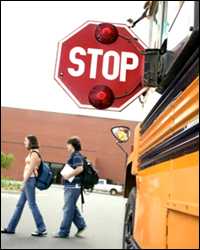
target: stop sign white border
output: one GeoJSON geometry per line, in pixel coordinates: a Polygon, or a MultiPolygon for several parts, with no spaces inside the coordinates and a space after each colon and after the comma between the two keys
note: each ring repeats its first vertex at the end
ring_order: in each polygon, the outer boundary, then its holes
{"type": "MultiPolygon", "coordinates": [[[[77,33],[89,24],[99,24],[103,22],[97,21],[86,21],[85,23],[58,42],[58,48],[56,60],[55,72],[54,77],[57,82],[63,89],[71,98],[80,108],[91,109],[96,109],[91,105],[85,105],[80,103],[79,101],[71,92],[60,79],[58,76],[59,74],[59,63],[61,52],[62,44],[71,37],[77,33]]],[[[148,89],[145,87],[142,89],[137,94],[131,98],[120,107],[119,108],[111,107],[105,110],[110,111],[121,111],[127,107],[130,104],[139,96],[148,89]]],[[[143,43],[135,34],[135,33],[130,30],[127,25],[123,24],[114,23],[115,26],[124,28],[133,36],[137,37],[138,41],[140,41],[144,48],[145,47],[147,46],[143,44],[143,43]]]]}

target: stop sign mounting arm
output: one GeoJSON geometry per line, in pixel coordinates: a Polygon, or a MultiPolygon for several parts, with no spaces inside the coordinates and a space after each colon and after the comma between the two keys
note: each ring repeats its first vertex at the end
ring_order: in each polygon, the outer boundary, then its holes
{"type": "Polygon", "coordinates": [[[140,17],[135,21],[134,22],[132,18],[129,18],[127,21],[131,24],[130,28],[136,27],[135,26],[135,25],[146,17],[147,17],[147,15],[148,9],[146,9],[140,17]]]}
{"type": "MultiPolygon", "coordinates": [[[[130,43],[134,42],[133,43],[135,42],[133,41],[138,41],[138,38],[136,37],[130,37],[130,38],[125,36],[121,34],[119,34],[119,38],[120,36],[121,38],[126,40],[130,43]]],[[[143,54],[144,52],[144,50],[142,50],[138,49],[135,45],[135,49],[139,52],[137,53],[143,54]]],[[[146,45],[145,43],[145,47],[148,47],[146,45]]]]}
{"type": "Polygon", "coordinates": [[[136,87],[129,91],[130,92],[125,92],[123,95],[119,96],[115,96],[115,99],[119,99],[127,97],[133,94],[138,87],[137,85],[136,87]]]}

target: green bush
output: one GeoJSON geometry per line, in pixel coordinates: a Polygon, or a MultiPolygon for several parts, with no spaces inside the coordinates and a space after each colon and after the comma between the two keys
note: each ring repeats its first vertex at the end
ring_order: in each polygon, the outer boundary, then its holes
{"type": "Polygon", "coordinates": [[[9,154],[6,155],[5,153],[1,152],[1,168],[7,168],[11,165],[14,160],[14,155],[9,153],[9,154]]]}
{"type": "Polygon", "coordinates": [[[21,182],[7,179],[8,178],[4,179],[5,178],[1,179],[1,188],[8,190],[19,190],[21,186],[21,182]]]}
{"type": "Polygon", "coordinates": [[[2,151],[1,153],[1,167],[3,167],[3,169],[6,164],[6,156],[2,151]]]}

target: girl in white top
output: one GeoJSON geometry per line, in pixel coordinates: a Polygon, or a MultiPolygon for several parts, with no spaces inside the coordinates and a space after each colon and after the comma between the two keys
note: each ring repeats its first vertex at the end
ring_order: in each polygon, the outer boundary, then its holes
{"type": "Polygon", "coordinates": [[[38,174],[38,170],[41,162],[41,160],[39,156],[39,145],[38,141],[36,137],[32,135],[30,135],[25,138],[24,143],[25,147],[28,151],[28,155],[25,159],[25,165],[23,175],[23,181],[21,189],[20,197],[16,206],[16,208],[12,217],[8,225],[5,229],[1,230],[1,233],[12,234],[14,234],[19,221],[23,211],[26,201],[28,201],[29,206],[31,210],[37,229],[33,234],[32,232],[32,236],[44,236],[47,234],[45,225],[42,216],[36,203],[35,191],[36,183],[36,178],[38,174]]]}

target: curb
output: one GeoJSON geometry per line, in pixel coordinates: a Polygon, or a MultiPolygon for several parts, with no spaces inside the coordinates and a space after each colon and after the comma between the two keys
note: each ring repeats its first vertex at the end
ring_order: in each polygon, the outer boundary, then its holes
{"type": "Polygon", "coordinates": [[[20,189],[19,191],[11,190],[1,189],[1,193],[15,194],[19,194],[20,193],[20,189]]]}
{"type": "MultiPolygon", "coordinates": [[[[10,190],[1,188],[1,193],[16,194],[18,194],[22,191],[18,190],[10,190]]],[[[60,185],[52,185],[53,188],[58,189],[60,189],[64,186],[60,185]]]]}

